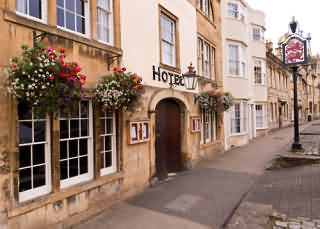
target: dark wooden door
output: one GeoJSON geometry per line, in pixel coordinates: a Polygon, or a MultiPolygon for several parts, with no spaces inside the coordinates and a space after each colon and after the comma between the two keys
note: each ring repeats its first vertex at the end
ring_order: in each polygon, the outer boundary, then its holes
{"type": "Polygon", "coordinates": [[[169,172],[179,172],[182,168],[181,151],[180,116],[180,112],[179,105],[175,101],[171,100],[163,100],[157,105],[156,110],[156,163],[157,175],[159,179],[163,179],[167,178],[169,172]]]}

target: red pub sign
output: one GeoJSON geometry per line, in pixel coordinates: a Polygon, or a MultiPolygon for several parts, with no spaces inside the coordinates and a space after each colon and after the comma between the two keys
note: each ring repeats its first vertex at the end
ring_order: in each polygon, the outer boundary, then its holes
{"type": "Polygon", "coordinates": [[[291,36],[288,41],[283,44],[283,61],[285,65],[291,65],[306,64],[307,62],[307,49],[306,40],[303,39],[298,36],[291,36]]]}

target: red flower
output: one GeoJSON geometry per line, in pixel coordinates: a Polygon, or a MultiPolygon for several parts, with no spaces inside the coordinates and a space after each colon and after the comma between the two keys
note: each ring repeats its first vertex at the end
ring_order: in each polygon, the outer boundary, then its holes
{"type": "Polygon", "coordinates": [[[65,78],[69,76],[70,75],[65,73],[61,73],[58,75],[62,78],[65,78]]]}
{"type": "Polygon", "coordinates": [[[54,80],[54,76],[52,75],[49,76],[50,80],[54,80]]]}
{"type": "Polygon", "coordinates": [[[118,70],[118,73],[122,73],[122,70],[118,70]]]}
{"type": "Polygon", "coordinates": [[[60,48],[59,52],[60,50],[60,53],[65,54],[65,52],[66,52],[64,48],[60,48]]]}
{"type": "Polygon", "coordinates": [[[82,86],[85,84],[85,81],[79,81],[79,85],[82,86]]]}
{"type": "Polygon", "coordinates": [[[77,73],[81,71],[81,68],[78,67],[74,69],[74,72],[77,73]]]}
{"type": "Polygon", "coordinates": [[[115,67],[113,69],[114,72],[118,71],[118,69],[119,68],[115,67]]]}
{"type": "Polygon", "coordinates": [[[122,71],[126,71],[126,68],[124,67],[123,66],[122,71]]]}
{"type": "Polygon", "coordinates": [[[86,76],[84,75],[80,75],[81,80],[86,80],[86,76]]]}
{"type": "Polygon", "coordinates": [[[15,68],[16,68],[17,65],[16,64],[12,64],[12,67],[15,68]]]}

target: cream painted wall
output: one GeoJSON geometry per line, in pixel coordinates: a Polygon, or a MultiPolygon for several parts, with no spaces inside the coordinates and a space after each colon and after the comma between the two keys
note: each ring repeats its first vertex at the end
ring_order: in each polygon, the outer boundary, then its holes
{"type": "MultiPolygon", "coordinates": [[[[160,63],[159,22],[159,5],[160,5],[178,18],[180,46],[180,62],[181,72],[183,73],[187,72],[190,61],[196,67],[197,55],[197,37],[196,10],[188,1],[164,0],[149,0],[145,1],[137,0],[121,0],[121,38],[123,53],[123,64],[129,71],[138,73],[143,79],[143,84],[155,86],[163,88],[169,88],[168,82],[166,83],[153,80],[153,64],[157,69],[160,63]]],[[[186,91],[184,87],[179,86],[174,89],[186,91]]]]}
{"type": "MultiPolygon", "coordinates": [[[[258,26],[263,29],[265,28],[265,16],[263,12],[252,9],[244,0],[222,0],[221,14],[222,16],[222,30],[223,52],[223,70],[224,90],[232,93],[235,98],[239,100],[248,100],[248,124],[248,134],[250,138],[256,136],[255,123],[255,110],[252,110],[254,103],[267,103],[267,86],[258,86],[254,84],[254,61],[256,57],[262,60],[266,60],[266,50],[264,41],[254,41],[252,38],[252,30],[253,26],[258,26]],[[228,72],[228,43],[236,42],[246,48],[247,57],[246,62],[247,65],[245,77],[232,77],[228,72]],[[245,20],[243,21],[233,19],[228,16],[228,2],[232,2],[242,6],[245,16],[245,20]]],[[[230,149],[231,139],[235,139],[231,135],[231,112],[225,112],[225,149],[230,149]]],[[[239,145],[243,144],[243,141],[239,141],[239,145]]],[[[232,144],[237,145],[235,140],[232,144]]]]}

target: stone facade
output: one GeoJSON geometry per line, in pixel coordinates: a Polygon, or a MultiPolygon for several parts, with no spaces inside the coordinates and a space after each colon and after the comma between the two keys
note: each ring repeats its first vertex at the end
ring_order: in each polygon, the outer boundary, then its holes
{"type": "Polygon", "coordinates": [[[267,69],[268,91],[268,122],[269,130],[285,127],[291,125],[291,118],[292,102],[291,93],[292,89],[291,74],[288,68],[283,65],[281,60],[278,56],[273,53],[273,47],[271,42],[267,42],[267,69]]]}
{"type": "MultiPolygon", "coordinates": [[[[52,119],[49,132],[52,140],[50,145],[51,183],[50,192],[25,201],[20,201],[19,184],[19,127],[17,101],[8,94],[5,87],[1,87],[1,107],[0,124],[1,128],[0,141],[0,205],[0,228],[18,229],[23,228],[66,228],[90,217],[119,201],[134,195],[148,187],[150,179],[157,176],[157,152],[156,148],[157,130],[157,105],[164,100],[174,102],[179,108],[181,126],[180,131],[181,135],[179,152],[183,169],[192,168],[200,159],[216,156],[223,152],[224,140],[223,114],[211,115],[210,132],[203,125],[196,131],[192,131],[191,117],[202,117],[199,105],[195,101],[195,95],[202,91],[223,86],[222,76],[220,12],[220,0],[211,1],[215,22],[209,22],[197,8],[196,1],[175,2],[170,0],[152,1],[137,4],[142,10],[132,10],[132,0],[114,0],[112,9],[113,13],[113,31],[112,44],[101,43],[98,37],[96,0],[84,1],[88,10],[88,32],[84,34],[75,33],[57,26],[57,0],[47,0],[46,7],[45,20],[40,21],[16,12],[15,1],[4,1],[0,3],[0,27],[4,32],[0,36],[2,54],[0,60],[0,78],[3,86],[5,75],[5,70],[9,64],[9,58],[21,55],[21,44],[33,45],[33,31],[47,33],[41,43],[54,48],[65,48],[70,61],[78,61],[83,67],[83,71],[87,76],[86,88],[92,90],[101,77],[108,75],[113,67],[126,66],[128,70],[139,74],[142,78],[145,89],[145,93],[132,110],[122,110],[115,112],[115,142],[116,156],[115,172],[102,175],[100,169],[102,161],[99,152],[104,148],[98,139],[102,128],[100,119],[103,112],[101,106],[92,99],[92,139],[93,145],[91,152],[93,178],[64,188],[61,187],[60,175],[60,136],[61,124],[58,119],[52,119]],[[201,34],[215,49],[214,78],[210,79],[203,77],[199,82],[199,87],[191,93],[180,86],[158,81],[155,74],[160,66],[162,71],[180,76],[187,71],[188,64],[197,62],[197,38],[201,34]],[[177,40],[180,46],[177,58],[180,67],[175,69],[162,65],[160,60],[159,17],[160,9],[177,19],[177,40]],[[150,125],[149,141],[134,144],[130,144],[131,135],[130,122],[148,121],[150,125]],[[138,17],[135,13],[150,19],[148,26],[139,28],[147,30],[137,35],[137,19],[141,25],[146,21],[144,17],[138,17]],[[202,134],[206,131],[210,133],[211,139],[200,144],[202,134]],[[146,36],[141,34],[149,34],[153,28],[155,36],[146,36]],[[130,26],[131,21],[135,27],[130,26]]],[[[89,97],[93,96],[89,91],[89,97]]]]}

